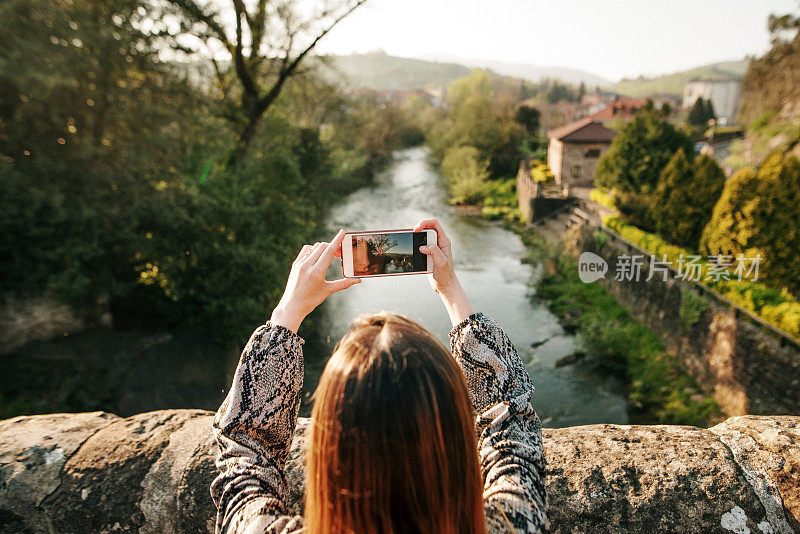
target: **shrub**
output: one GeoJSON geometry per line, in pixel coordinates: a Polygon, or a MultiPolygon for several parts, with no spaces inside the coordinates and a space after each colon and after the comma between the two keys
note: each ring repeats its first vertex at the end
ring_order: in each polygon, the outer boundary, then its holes
{"type": "Polygon", "coordinates": [[[593,188],[590,193],[590,200],[596,203],[615,210],[616,206],[613,198],[609,190],[605,188],[593,188]]]}
{"type": "Polygon", "coordinates": [[[681,300],[679,314],[681,326],[685,331],[689,331],[698,321],[708,306],[707,300],[693,291],[681,287],[681,300]]]}
{"type": "Polygon", "coordinates": [[[702,155],[695,160],[694,165],[690,162],[681,148],[671,159],[660,175],[658,185],[651,198],[649,209],[656,231],[670,241],[694,249],[696,248],[704,228],[711,217],[714,206],[721,193],[724,183],[724,173],[712,158],[702,155]]]}
{"type": "Polygon", "coordinates": [[[796,157],[777,153],[766,160],[758,172],[748,168],[737,172],[725,185],[723,192],[703,233],[700,245],[701,251],[708,254],[727,254],[735,256],[742,254],[748,257],[762,256],[760,275],[771,285],[778,287],[786,287],[795,295],[800,294],[800,279],[797,275],[797,267],[800,263],[800,248],[797,244],[800,237],[800,163],[796,157]]]}
{"type": "Polygon", "coordinates": [[[682,148],[686,154],[693,154],[693,146],[690,138],[664,119],[659,112],[650,105],[636,113],[633,119],[622,126],[608,151],[599,161],[596,176],[596,185],[614,190],[617,200],[617,206],[626,219],[638,225],[650,227],[651,223],[648,214],[646,199],[641,199],[651,193],[656,186],[661,171],[677,151],[682,148]]]}
{"type": "Polygon", "coordinates": [[[486,182],[489,177],[489,162],[483,157],[477,148],[470,146],[459,146],[447,149],[441,165],[441,169],[450,187],[451,201],[456,204],[479,204],[484,200],[487,190],[486,182]]]}

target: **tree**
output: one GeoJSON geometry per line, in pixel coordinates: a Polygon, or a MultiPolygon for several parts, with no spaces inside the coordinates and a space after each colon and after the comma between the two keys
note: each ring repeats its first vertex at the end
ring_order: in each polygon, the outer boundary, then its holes
{"type": "Polygon", "coordinates": [[[398,245],[398,241],[389,234],[379,234],[369,239],[368,244],[369,249],[374,253],[380,255],[384,255],[393,248],[398,245]]]}
{"type": "Polygon", "coordinates": [[[670,242],[696,250],[703,230],[711,217],[712,211],[724,185],[724,172],[711,157],[703,155],[697,158],[693,165],[688,159],[683,149],[679,149],[661,173],[658,185],[650,200],[650,214],[657,232],[670,242]]]}
{"type": "Polygon", "coordinates": [[[443,120],[437,121],[427,136],[435,159],[441,162],[449,148],[461,146],[472,146],[481,152],[481,159],[489,161],[492,175],[507,175],[516,172],[520,157],[519,148],[525,132],[514,120],[514,111],[513,102],[499,98],[495,92],[491,76],[487,71],[476,69],[467,76],[452,82],[448,88],[448,110],[443,120]]]}
{"type": "Polygon", "coordinates": [[[621,127],[608,152],[600,159],[596,174],[596,185],[614,190],[618,208],[627,220],[646,229],[653,227],[649,214],[648,196],[655,188],[662,170],[677,151],[683,148],[685,155],[693,154],[693,145],[690,138],[664,119],[652,105],[646,105],[634,115],[633,119],[621,127]]]}
{"type": "Polygon", "coordinates": [[[708,125],[708,122],[712,120],[716,120],[717,116],[712,103],[711,99],[707,99],[705,103],[705,115],[707,119],[705,124],[708,125]]]}
{"type": "Polygon", "coordinates": [[[708,126],[708,121],[716,118],[712,103],[710,100],[706,100],[701,97],[694,102],[687,119],[688,124],[699,127],[704,127],[708,126]]]}
{"type": "Polygon", "coordinates": [[[201,0],[168,0],[170,7],[165,14],[154,19],[161,22],[160,32],[169,36],[175,49],[191,55],[196,59],[208,59],[213,67],[223,115],[233,125],[239,139],[233,159],[239,159],[248,152],[262,118],[266,112],[274,103],[289,79],[301,73],[300,66],[320,41],[342,20],[367,0],[334,0],[317,3],[310,14],[306,14],[308,7],[292,0],[274,3],[260,0],[246,4],[244,0],[231,0],[225,3],[212,3],[201,0]],[[169,27],[170,15],[180,17],[180,32],[173,32],[169,27]],[[233,76],[226,66],[232,66],[233,76]]]}
{"type": "Polygon", "coordinates": [[[487,182],[489,175],[488,169],[489,165],[488,160],[482,156],[480,151],[476,148],[471,146],[459,146],[448,149],[441,165],[442,172],[449,183],[451,194],[451,201],[456,204],[478,204],[483,201],[486,194],[487,182]]]}
{"type": "Polygon", "coordinates": [[[523,104],[518,107],[515,113],[515,121],[522,126],[523,126],[529,135],[536,133],[540,127],[541,113],[537,108],[523,104]]]}
{"type": "Polygon", "coordinates": [[[132,258],[146,206],[165,189],[177,185],[186,169],[194,166],[196,155],[207,151],[224,129],[204,116],[204,101],[174,66],[159,60],[153,37],[142,30],[145,2],[136,0],[14,0],[0,3],[0,32],[5,44],[0,50],[0,151],[7,164],[0,170],[3,192],[0,196],[0,212],[18,217],[0,218],[2,291],[40,292],[47,289],[82,311],[94,309],[97,300],[112,301],[122,286],[135,282],[132,258]]]}
{"type": "Polygon", "coordinates": [[[721,196],[714,209],[712,217],[703,233],[700,245],[702,252],[709,254],[743,254],[747,257],[761,256],[761,276],[769,283],[778,287],[786,287],[796,295],[800,295],[800,280],[797,276],[797,267],[800,263],[800,248],[797,244],[800,239],[800,161],[794,156],[776,153],[769,157],[757,172],[751,168],[745,168],[736,173],[725,185],[721,196]]]}

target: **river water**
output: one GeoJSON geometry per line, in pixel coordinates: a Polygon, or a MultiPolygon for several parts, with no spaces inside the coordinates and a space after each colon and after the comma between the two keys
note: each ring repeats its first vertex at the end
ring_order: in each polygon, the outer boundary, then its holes
{"type": "MultiPolygon", "coordinates": [[[[466,213],[448,205],[446,192],[440,177],[431,167],[424,149],[414,148],[397,153],[396,161],[379,176],[374,186],[358,190],[333,209],[328,224],[331,235],[339,228],[358,230],[413,227],[422,218],[437,217],[452,241],[457,274],[475,309],[491,316],[501,324],[515,345],[536,386],[533,404],[546,426],[556,427],[595,423],[627,423],[626,402],[622,387],[610,379],[594,375],[578,366],[555,367],[555,361],[580,349],[579,340],[566,334],[544,304],[533,298],[531,283],[538,274],[538,267],[521,262],[527,251],[518,236],[500,225],[466,213]]],[[[365,279],[361,284],[331,296],[323,305],[319,320],[324,340],[321,349],[306,355],[305,397],[313,391],[326,358],[352,318],[362,313],[384,310],[402,313],[421,323],[447,344],[447,335],[451,326],[448,316],[437,295],[431,290],[426,275],[365,279]]]]}

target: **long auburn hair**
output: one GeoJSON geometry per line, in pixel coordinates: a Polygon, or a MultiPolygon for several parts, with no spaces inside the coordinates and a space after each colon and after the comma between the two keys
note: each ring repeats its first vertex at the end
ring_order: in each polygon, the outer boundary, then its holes
{"type": "Polygon", "coordinates": [[[383,312],[354,319],[348,333],[341,339],[326,366],[314,396],[310,445],[307,450],[307,486],[304,522],[311,533],[387,533],[486,534],[482,488],[472,410],[463,373],[448,351],[432,334],[418,324],[400,315],[383,312]]]}

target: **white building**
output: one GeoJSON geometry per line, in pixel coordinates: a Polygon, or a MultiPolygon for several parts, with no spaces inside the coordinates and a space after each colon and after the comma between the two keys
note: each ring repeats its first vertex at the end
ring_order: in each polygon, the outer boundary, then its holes
{"type": "Polygon", "coordinates": [[[712,104],[720,125],[731,125],[736,123],[740,102],[741,80],[726,80],[724,81],[696,81],[687,83],[683,97],[683,108],[690,109],[694,105],[697,99],[701,97],[706,100],[711,100],[712,104]]]}

